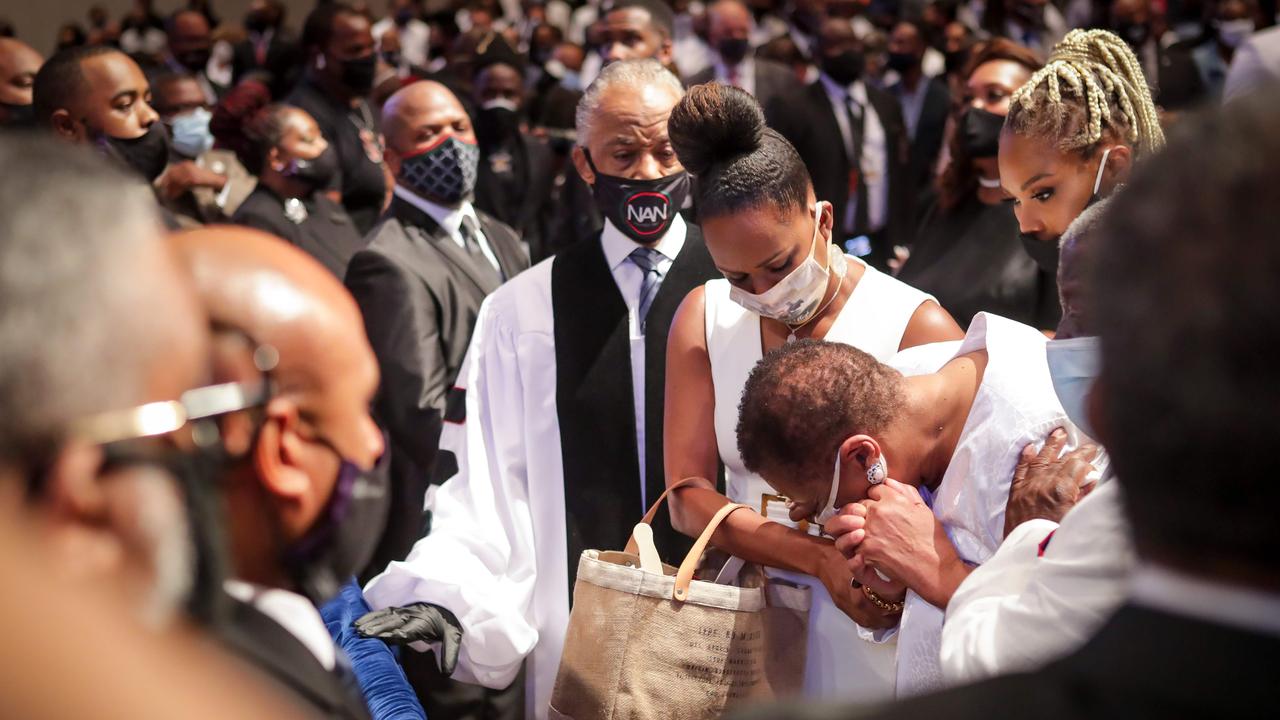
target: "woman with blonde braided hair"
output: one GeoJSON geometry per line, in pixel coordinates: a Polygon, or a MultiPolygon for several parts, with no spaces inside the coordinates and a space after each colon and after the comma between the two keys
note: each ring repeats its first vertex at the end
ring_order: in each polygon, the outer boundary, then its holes
{"type": "Polygon", "coordinates": [[[1044,270],[1056,274],[1059,238],[1088,205],[1108,195],[1125,182],[1133,163],[1160,149],[1165,142],[1147,81],[1135,54],[1121,38],[1104,30],[1073,30],[1054,48],[1047,64],[1014,94],[1000,139],[999,164],[1001,184],[1013,201],[1025,248],[1044,270]]]}

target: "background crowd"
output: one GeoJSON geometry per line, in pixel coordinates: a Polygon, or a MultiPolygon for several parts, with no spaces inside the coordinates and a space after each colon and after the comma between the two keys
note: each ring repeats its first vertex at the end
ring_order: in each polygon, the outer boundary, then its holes
{"type": "MultiPolygon", "coordinates": [[[[1182,632],[1211,658],[1275,668],[1276,607],[1275,533],[1256,514],[1274,492],[1258,489],[1272,417],[1276,253],[1266,243],[1280,161],[1271,85],[1280,81],[1280,38],[1275,0],[382,0],[370,3],[251,1],[243,18],[221,16],[215,0],[162,9],[138,0],[118,19],[96,5],[48,38],[27,35],[19,9],[0,19],[0,313],[0,572],[30,597],[3,601],[15,641],[0,659],[15,718],[191,716],[375,718],[547,717],[581,551],[622,548],[636,519],[676,480],[698,477],[653,524],[664,556],[679,557],[726,501],[758,505],[761,515],[732,514],[713,544],[816,589],[804,691],[813,699],[881,701],[1066,660],[1041,672],[883,710],[900,717],[952,711],[1073,717],[1104,705],[1177,715],[1219,692],[1207,679],[1174,692],[1107,683],[1158,657],[1163,682],[1184,672],[1175,642],[1148,656],[1130,647],[1182,632]],[[1232,628],[1232,640],[1126,606],[1092,645],[1071,656],[1125,600],[1131,572],[1142,574],[1143,608],[1188,609],[1232,628]],[[1065,367],[1082,345],[1043,347],[1102,336],[1106,400],[1085,401],[1058,385],[1064,371],[1091,383],[1098,365],[1065,367]],[[998,497],[998,513],[965,509],[956,458],[1010,469],[964,497],[998,497]],[[68,671],[54,645],[95,648],[84,691],[61,697],[49,680],[68,671]],[[878,542],[886,530],[905,547],[929,546],[935,516],[946,551],[930,566],[878,542]],[[1133,479],[1122,503],[1114,484],[1080,492],[1099,473],[1133,479]],[[1199,519],[1192,498],[1220,480],[1222,494],[1199,519]],[[1000,428],[972,444],[981,413],[1000,428]],[[904,646],[931,655],[924,664],[903,663],[904,646]],[[32,633],[29,618],[55,618],[47,633],[32,633]],[[1070,630],[1030,640],[1051,620],[1070,630]],[[1213,581],[1159,574],[1150,562],[1213,581]],[[851,494],[841,470],[868,481],[851,494]],[[769,507],[778,490],[796,503],[769,507]]],[[[1248,672],[1220,682],[1242,690],[1223,712],[1246,717],[1278,699],[1248,672]]]]}

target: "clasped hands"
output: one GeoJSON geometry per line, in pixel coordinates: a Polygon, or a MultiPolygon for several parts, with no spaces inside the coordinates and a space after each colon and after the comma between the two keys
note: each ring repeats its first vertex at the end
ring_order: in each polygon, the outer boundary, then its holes
{"type": "Polygon", "coordinates": [[[867,499],[847,505],[823,527],[825,532],[834,538],[836,548],[846,559],[855,581],[870,588],[883,601],[896,602],[905,598],[906,590],[910,589],[935,606],[945,608],[951,596],[970,569],[958,556],[942,525],[914,487],[889,478],[869,490],[867,499]]]}

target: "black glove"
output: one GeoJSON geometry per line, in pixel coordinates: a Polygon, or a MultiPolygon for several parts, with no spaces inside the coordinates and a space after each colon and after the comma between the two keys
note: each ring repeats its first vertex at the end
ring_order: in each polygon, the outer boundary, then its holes
{"type": "Polygon", "coordinates": [[[416,603],[403,607],[392,607],[366,614],[355,622],[355,629],[364,637],[378,638],[390,643],[401,645],[419,641],[426,643],[440,642],[440,668],[444,675],[451,676],[456,667],[463,631],[455,615],[447,609],[429,603],[416,603]]]}

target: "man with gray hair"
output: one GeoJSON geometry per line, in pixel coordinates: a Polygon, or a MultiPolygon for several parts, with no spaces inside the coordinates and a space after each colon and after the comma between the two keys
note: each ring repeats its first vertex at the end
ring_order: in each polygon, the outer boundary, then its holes
{"type": "MultiPolygon", "coordinates": [[[[691,289],[718,275],[697,229],[679,216],[690,185],[667,137],[667,117],[684,92],[678,80],[655,60],[611,63],[586,91],[577,109],[578,145],[573,151],[574,163],[606,219],[604,230],[594,239],[574,245],[501,286],[482,305],[471,344],[448,405],[441,446],[455,455],[459,470],[432,499],[433,527],[403,562],[394,563],[366,588],[366,598],[377,611],[358,622],[362,632],[425,650],[422,639],[435,640],[441,622],[455,619],[463,634],[460,649],[444,647],[443,658],[457,657],[457,679],[500,689],[513,682],[525,658],[528,717],[545,718],[561,654],[578,560],[584,549],[621,549],[636,521],[664,489],[662,440],[667,329],[679,303],[691,289]]],[[[664,519],[655,529],[658,548],[674,557],[685,546],[664,519]]]]}
{"type": "Polygon", "coordinates": [[[189,598],[194,571],[184,494],[164,463],[145,460],[153,441],[183,424],[177,401],[204,378],[208,356],[208,322],[186,274],[162,239],[160,221],[149,188],[84,149],[41,138],[0,138],[0,164],[8,170],[0,178],[0,408],[0,493],[21,495],[46,534],[41,543],[52,550],[51,573],[117,594],[151,627],[172,620],[189,598]]]}

